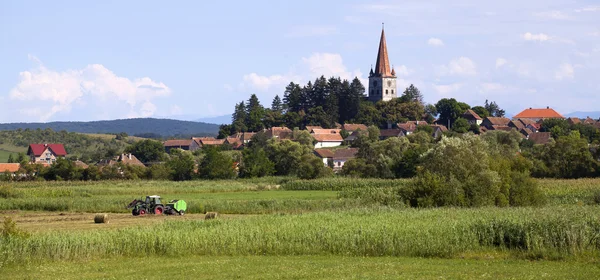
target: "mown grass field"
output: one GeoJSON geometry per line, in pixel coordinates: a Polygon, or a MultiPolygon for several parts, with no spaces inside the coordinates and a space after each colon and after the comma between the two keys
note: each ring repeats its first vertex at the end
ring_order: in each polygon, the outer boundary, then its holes
{"type": "Polygon", "coordinates": [[[0,268],[22,278],[69,278],[68,272],[82,268],[76,278],[132,278],[139,269],[151,270],[154,278],[173,274],[192,278],[201,277],[211,279],[254,278],[338,278],[487,279],[491,278],[536,279],[595,279],[600,268],[600,208],[597,197],[600,190],[600,179],[562,180],[538,180],[548,200],[547,206],[532,208],[463,208],[413,209],[400,205],[392,207],[345,197],[339,191],[350,188],[384,188],[409,182],[405,180],[362,180],[338,178],[309,181],[297,181],[291,178],[266,178],[255,180],[170,182],[145,181],[0,183],[0,216],[9,217],[17,222],[17,227],[29,233],[27,237],[0,237],[0,268]],[[190,206],[190,215],[132,217],[124,206],[133,199],[156,193],[167,199],[185,199],[190,206]],[[93,224],[93,214],[110,212],[110,224],[93,224]],[[203,211],[216,211],[221,214],[217,220],[204,221],[203,211]]]}
{"type": "Polygon", "coordinates": [[[13,154],[13,157],[16,157],[19,152],[25,153],[27,152],[27,148],[21,147],[17,147],[12,145],[6,144],[0,144],[0,163],[4,163],[8,162],[8,157],[9,159],[10,154],[13,154]]]}

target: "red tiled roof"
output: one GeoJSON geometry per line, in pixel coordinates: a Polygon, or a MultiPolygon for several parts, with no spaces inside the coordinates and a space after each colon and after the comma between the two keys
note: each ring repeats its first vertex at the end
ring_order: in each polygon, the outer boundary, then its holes
{"type": "Polygon", "coordinates": [[[320,126],[306,126],[306,130],[310,132],[314,129],[324,129],[320,126]]]}
{"type": "Polygon", "coordinates": [[[571,117],[566,120],[571,124],[577,124],[581,123],[581,120],[579,118],[575,117],[571,117]]]}
{"type": "Polygon", "coordinates": [[[508,125],[508,124],[510,121],[510,119],[502,117],[488,117],[485,119],[493,125],[504,125],[502,126],[508,125]]]}
{"type": "Polygon", "coordinates": [[[354,131],[359,130],[359,129],[363,131],[367,131],[368,127],[366,125],[362,124],[350,124],[348,123],[343,125],[343,129],[347,131],[354,131]]]}
{"type": "Polygon", "coordinates": [[[341,129],[312,129],[311,133],[314,134],[339,134],[341,131],[341,129]]]}
{"type": "Polygon", "coordinates": [[[429,125],[435,130],[437,128],[438,128],[443,132],[447,132],[448,130],[446,126],[442,125],[429,125]]]}
{"type": "Polygon", "coordinates": [[[47,147],[53,152],[55,156],[65,156],[68,154],[67,153],[63,145],[64,144],[30,144],[28,152],[28,156],[32,154],[37,157],[41,156],[44,151],[45,151],[47,147]]]}
{"type": "Polygon", "coordinates": [[[358,148],[348,148],[344,149],[339,149],[335,150],[333,158],[336,159],[347,159],[354,158],[357,152],[358,152],[358,148]]]}
{"type": "Polygon", "coordinates": [[[229,137],[225,139],[225,143],[232,145],[234,148],[238,148],[239,147],[243,144],[241,138],[229,137]]]}
{"type": "Polygon", "coordinates": [[[401,129],[384,129],[380,130],[380,137],[397,137],[401,135],[403,135],[403,133],[401,129]]]}
{"type": "Polygon", "coordinates": [[[516,119],[521,118],[543,118],[541,119],[548,118],[563,118],[564,120],[564,117],[553,109],[549,108],[541,109],[536,109],[528,108],[530,109],[526,109],[513,117],[514,118],[516,119]]]}
{"type": "Polygon", "coordinates": [[[507,126],[511,126],[517,128],[517,130],[520,130],[524,128],[525,126],[521,121],[517,120],[514,120],[508,123],[510,124],[507,126]]]}
{"type": "Polygon", "coordinates": [[[528,139],[532,141],[536,144],[545,144],[549,142],[551,138],[551,133],[549,132],[536,132],[538,133],[534,133],[530,134],[528,139]]]}
{"type": "Polygon", "coordinates": [[[0,173],[2,173],[7,171],[11,173],[17,172],[19,170],[20,166],[20,164],[18,163],[0,163],[0,173]]]}
{"type": "Polygon", "coordinates": [[[508,126],[498,125],[494,125],[491,127],[495,130],[510,131],[514,128],[508,126]]]}
{"type": "Polygon", "coordinates": [[[202,145],[221,145],[225,143],[225,139],[217,139],[213,140],[201,140],[202,145]]]}
{"type": "Polygon", "coordinates": [[[592,125],[596,123],[597,121],[593,119],[588,116],[583,122],[586,124],[592,124],[592,125]]]}
{"type": "Polygon", "coordinates": [[[190,146],[192,141],[193,140],[187,139],[185,140],[168,140],[164,142],[163,141],[163,146],[166,147],[173,147],[190,146]]]}
{"type": "Polygon", "coordinates": [[[313,138],[314,138],[319,142],[342,142],[343,140],[343,139],[340,134],[312,134],[313,138]]]}
{"type": "Polygon", "coordinates": [[[314,152],[316,155],[322,158],[333,158],[335,153],[328,149],[315,149],[314,152]]]}
{"type": "Polygon", "coordinates": [[[417,125],[413,123],[415,122],[408,122],[406,123],[398,123],[397,126],[398,128],[403,130],[407,132],[412,132],[416,130],[417,125]]]}
{"type": "Polygon", "coordinates": [[[480,120],[482,119],[477,113],[470,109],[469,109],[462,115],[465,119],[470,120],[480,120]]]}

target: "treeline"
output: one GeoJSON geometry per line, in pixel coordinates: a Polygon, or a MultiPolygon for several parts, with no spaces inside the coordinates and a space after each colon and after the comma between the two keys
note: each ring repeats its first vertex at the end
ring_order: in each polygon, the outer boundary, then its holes
{"type": "Polygon", "coordinates": [[[28,129],[33,130],[40,129],[44,130],[49,128],[55,131],[61,131],[63,130],[71,132],[88,133],[115,134],[124,132],[130,135],[139,135],[145,133],[154,133],[163,137],[169,137],[177,135],[213,136],[218,133],[219,125],[199,122],[185,121],[167,119],[145,118],[135,118],[131,119],[126,119],[99,121],[81,122],[59,122],[37,123],[10,123],[0,124],[0,130],[7,130],[28,129]]]}
{"type": "MultiPolygon", "coordinates": [[[[12,131],[0,131],[0,144],[8,144],[14,146],[26,148],[31,144],[52,143],[63,143],[70,159],[78,159],[84,162],[89,163],[96,162],[102,159],[111,158],[122,152],[126,147],[135,141],[129,138],[126,133],[118,133],[115,137],[110,139],[102,137],[91,136],[79,133],[63,131],[56,131],[48,128],[46,129],[19,129],[12,131]]],[[[20,159],[26,157],[25,153],[16,153],[9,156],[9,162],[21,162],[20,159]]]]}
{"type": "MultiPolygon", "coordinates": [[[[238,132],[255,132],[267,128],[278,126],[303,129],[307,126],[320,126],[324,128],[334,128],[337,124],[354,123],[377,126],[383,128],[400,122],[422,120],[432,123],[437,115],[440,123],[446,125],[457,125],[457,131],[462,132],[478,130],[478,126],[472,129],[461,116],[467,109],[471,109],[470,105],[453,99],[442,99],[435,104],[426,104],[423,100],[423,96],[419,89],[413,85],[406,88],[400,97],[386,102],[381,101],[376,103],[367,100],[365,94],[365,88],[357,77],[351,82],[337,78],[326,78],[322,76],[313,82],[309,81],[304,87],[292,82],[285,88],[282,100],[277,94],[272,101],[270,108],[266,108],[261,104],[256,95],[252,94],[248,100],[236,104],[232,118],[232,123],[228,125],[221,125],[218,137],[223,138],[238,132]]],[[[504,116],[504,111],[494,102],[486,101],[483,106],[476,106],[472,109],[484,118],[488,116],[504,116]]]]}

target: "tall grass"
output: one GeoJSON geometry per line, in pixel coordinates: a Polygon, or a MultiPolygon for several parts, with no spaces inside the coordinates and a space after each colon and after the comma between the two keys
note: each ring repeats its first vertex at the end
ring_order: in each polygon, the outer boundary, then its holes
{"type": "Polygon", "coordinates": [[[327,178],[311,180],[292,180],[284,183],[281,187],[285,190],[323,190],[338,191],[351,189],[370,188],[383,188],[404,186],[411,181],[408,179],[398,179],[394,180],[382,179],[364,179],[344,177],[337,177],[333,178],[327,178]]]}
{"type": "Polygon", "coordinates": [[[521,257],[550,258],[574,256],[599,256],[600,208],[591,206],[581,207],[532,209],[528,208],[509,209],[489,208],[473,209],[383,210],[356,210],[344,212],[326,212],[295,215],[267,215],[228,220],[194,221],[171,221],[160,225],[101,231],[48,233],[34,235],[28,238],[9,237],[0,240],[0,250],[4,262],[19,262],[31,260],[50,260],[81,259],[98,257],[163,255],[168,256],[203,255],[305,255],[324,254],[354,256],[456,257],[461,254],[474,252],[505,251],[521,257]]]}

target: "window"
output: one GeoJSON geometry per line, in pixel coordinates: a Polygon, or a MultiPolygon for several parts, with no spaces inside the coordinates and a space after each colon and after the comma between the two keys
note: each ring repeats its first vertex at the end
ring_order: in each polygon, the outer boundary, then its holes
{"type": "Polygon", "coordinates": [[[386,88],[385,94],[388,95],[388,90],[386,88]]]}
{"type": "Polygon", "coordinates": [[[391,90],[391,94],[394,94],[394,90],[391,90]]]}

